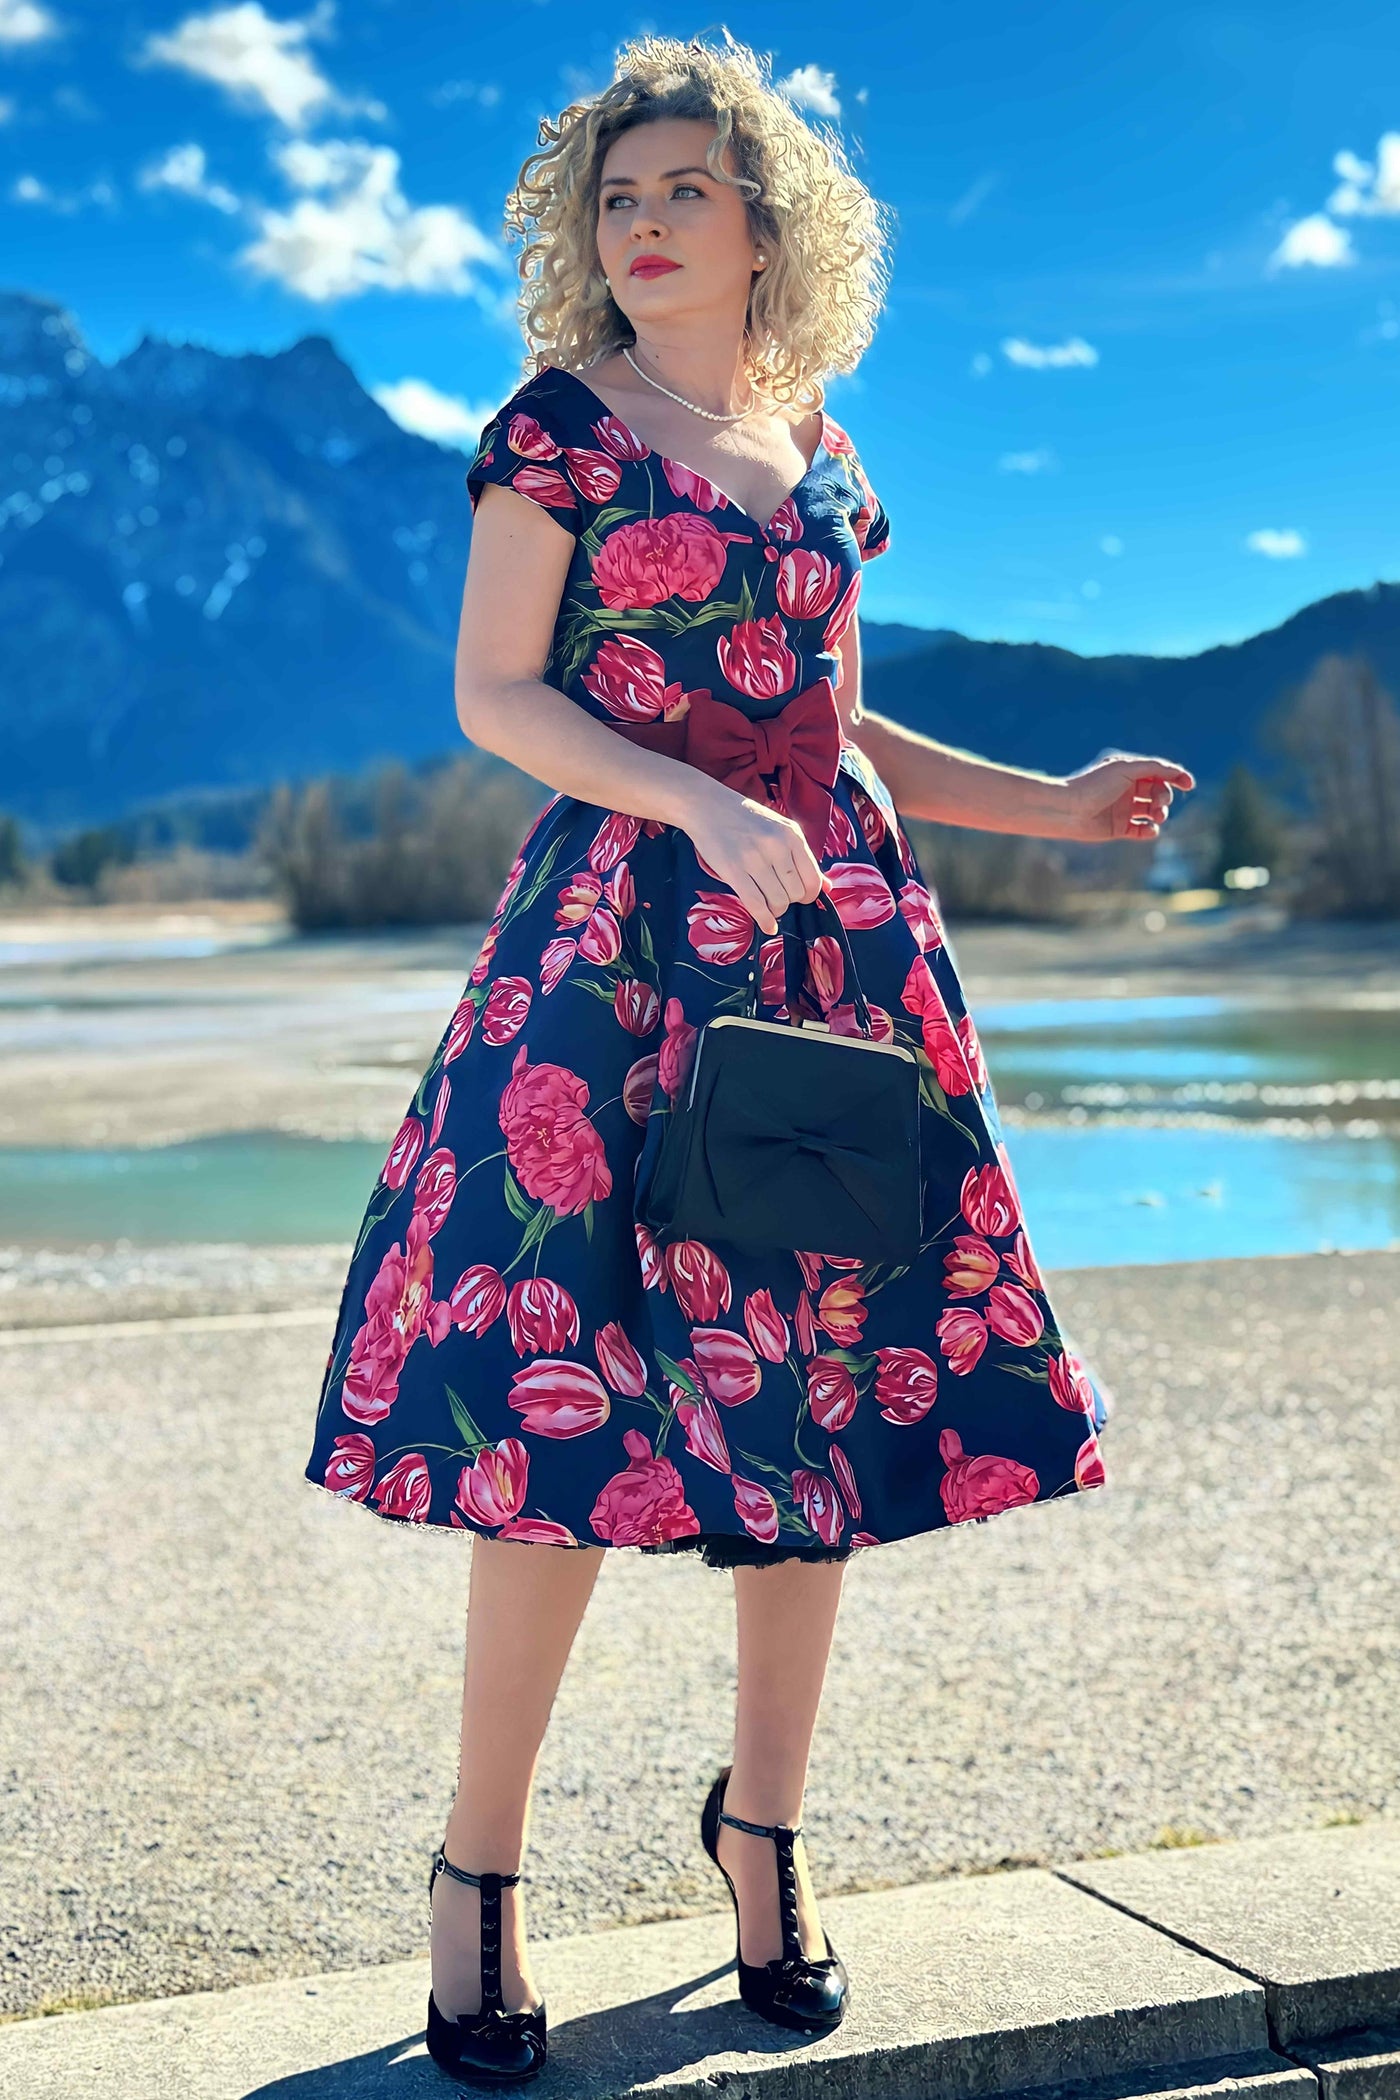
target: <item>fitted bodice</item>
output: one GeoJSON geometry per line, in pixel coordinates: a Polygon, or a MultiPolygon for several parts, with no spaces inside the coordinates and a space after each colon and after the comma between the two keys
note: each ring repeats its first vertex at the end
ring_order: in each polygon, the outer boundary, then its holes
{"type": "Polygon", "coordinates": [[[578,375],[548,366],[518,389],[483,432],[467,478],[474,506],[488,479],[509,485],[544,508],[575,540],[543,677],[590,712],[615,723],[666,720],[698,689],[724,700],[755,720],[778,713],[790,697],[822,677],[840,680],[839,645],[857,609],[863,563],[887,546],[890,527],[845,430],[824,413],[822,441],[809,468],[765,526],[698,471],[649,447],[578,375]]]}

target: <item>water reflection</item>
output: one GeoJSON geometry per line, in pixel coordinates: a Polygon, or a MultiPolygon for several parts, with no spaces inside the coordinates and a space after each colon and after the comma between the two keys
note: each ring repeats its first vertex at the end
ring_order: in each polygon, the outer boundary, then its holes
{"type": "MultiPolygon", "coordinates": [[[[1283,1109],[1338,1110],[1400,1123],[1400,1012],[1380,1008],[1330,1009],[1250,1007],[1218,1000],[1178,1001],[1176,1014],[1121,1021],[1110,1002],[1086,1001],[1078,1024],[1068,1003],[1055,1003],[1055,1022],[1032,1030],[1019,1015],[1007,1026],[1008,1009],[987,1007],[977,1017],[988,1062],[1002,1106],[1048,1116],[1078,1110],[1160,1109],[1164,1119],[1204,1108],[1248,1118],[1283,1109]]],[[[1174,1002],[1124,1001],[1123,1007],[1166,1006],[1174,1002]]],[[[1043,1013],[1051,1002],[1034,1002],[1043,1013]]]]}
{"type": "MultiPolygon", "coordinates": [[[[977,1015],[1038,1257],[1049,1268],[1400,1245],[1400,1010],[1385,1000],[1332,1009],[1248,1005],[1206,996],[1125,1000],[1043,1001],[980,1008],[977,1015]]],[[[210,1241],[343,1243],[352,1237],[383,1160],[384,1144],[315,1140],[267,1131],[143,1149],[0,1148],[0,1240],[67,1247],[123,1238],[139,1243],[210,1241]]],[[[13,1005],[0,1030],[32,1052],[45,1038],[117,1054],[149,1033],[151,999],[112,1003],[82,997],[13,1005]]],[[[286,1025],[288,1009],[224,992],[162,1022],[174,1037],[232,1044],[286,1025]]],[[[441,981],[427,972],[375,990],[376,1005],[414,1014],[441,1006],[441,981]]],[[[362,993],[351,986],[338,993],[349,1025],[362,993]]]]}
{"type": "Polygon", "coordinates": [[[1323,1137],[1307,1141],[1247,1131],[1112,1127],[1045,1129],[1030,1125],[1010,1134],[1016,1173],[1038,1256],[1050,1268],[1400,1246],[1400,1138],[1323,1137]]]}

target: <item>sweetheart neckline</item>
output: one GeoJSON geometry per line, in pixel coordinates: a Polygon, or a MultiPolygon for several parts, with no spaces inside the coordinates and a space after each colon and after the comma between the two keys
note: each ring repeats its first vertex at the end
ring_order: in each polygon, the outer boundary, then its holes
{"type": "Polygon", "coordinates": [[[785,495],[764,524],[709,476],[685,462],[661,453],[657,448],[647,445],[623,418],[577,374],[561,366],[547,366],[545,370],[558,373],[574,383],[648,455],[655,457],[663,466],[670,466],[704,483],[723,499],[724,503],[757,528],[765,540],[769,538],[774,520],[805,486],[824,458],[831,463],[834,457],[826,443],[828,417],[824,408],[821,412],[821,435],[812,460],[801,478],[785,495]]]}

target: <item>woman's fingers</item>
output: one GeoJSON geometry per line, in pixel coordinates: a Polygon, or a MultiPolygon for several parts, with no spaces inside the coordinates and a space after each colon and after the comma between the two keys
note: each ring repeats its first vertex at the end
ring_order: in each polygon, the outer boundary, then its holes
{"type": "Polygon", "coordinates": [[[1129,761],[1136,777],[1187,791],[1193,790],[1196,784],[1194,777],[1188,770],[1172,762],[1157,758],[1144,756],[1129,761]]]}
{"type": "Polygon", "coordinates": [[[777,915],[770,905],[764,892],[753,878],[737,870],[730,883],[739,902],[760,929],[770,937],[777,932],[777,915]]]}
{"type": "Polygon", "coordinates": [[[814,902],[820,893],[823,883],[822,871],[800,828],[794,825],[788,860],[785,870],[791,901],[814,902]]]}
{"type": "Polygon", "coordinates": [[[733,830],[712,840],[702,837],[701,863],[729,885],[744,908],[766,935],[772,936],[783,913],[794,902],[815,900],[823,887],[822,871],[803,831],[796,821],[767,805],[738,797],[743,809],[733,830]]]}
{"type": "Polygon", "coordinates": [[[1153,788],[1145,792],[1139,791],[1134,794],[1129,805],[1130,816],[1137,821],[1164,822],[1170,809],[1172,798],[1171,791],[1153,788]]]}
{"type": "MultiPolygon", "coordinates": [[[[751,871],[775,921],[782,916],[793,899],[783,872],[770,864],[751,871]]],[[[775,931],[776,926],[765,929],[770,932],[775,931]]]]}
{"type": "Polygon", "coordinates": [[[1134,767],[1129,791],[1115,807],[1122,815],[1122,828],[1115,824],[1115,835],[1147,840],[1158,836],[1168,817],[1176,786],[1188,790],[1194,786],[1194,778],[1183,769],[1164,761],[1131,761],[1134,767]],[[1148,766],[1157,766],[1157,771],[1136,770],[1148,766]]]}
{"type": "Polygon", "coordinates": [[[801,852],[791,849],[783,859],[751,864],[742,873],[742,881],[733,884],[747,910],[770,936],[777,930],[776,922],[793,902],[814,902],[823,887],[820,867],[809,854],[805,863],[801,852]]]}

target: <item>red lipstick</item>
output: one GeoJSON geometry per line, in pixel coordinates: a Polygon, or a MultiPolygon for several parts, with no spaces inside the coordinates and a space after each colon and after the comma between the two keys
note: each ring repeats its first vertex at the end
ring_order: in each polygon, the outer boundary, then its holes
{"type": "Polygon", "coordinates": [[[637,257],[630,266],[628,275],[649,277],[671,272],[680,267],[677,263],[659,254],[649,253],[637,257]]]}

